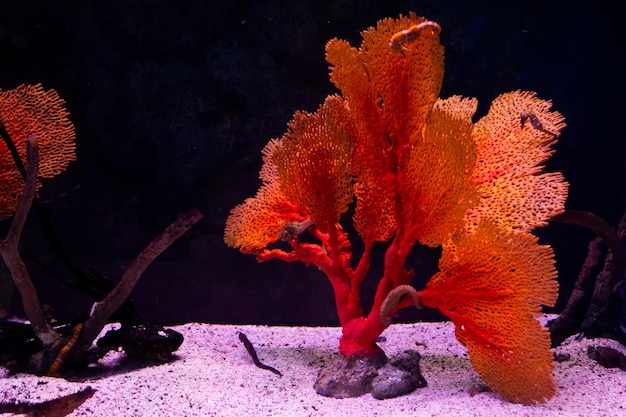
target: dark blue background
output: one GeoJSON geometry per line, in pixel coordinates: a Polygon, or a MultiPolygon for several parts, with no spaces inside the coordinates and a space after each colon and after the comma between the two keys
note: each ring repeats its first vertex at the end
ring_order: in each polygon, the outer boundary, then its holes
{"type": "MultiPolygon", "coordinates": [[[[253,256],[243,255],[223,244],[223,226],[231,208],[256,192],[262,149],[269,139],[282,136],[294,110],[314,110],[334,88],[329,79],[323,46],[333,37],[346,39],[356,46],[360,41],[359,32],[383,18],[413,11],[442,25],[441,40],[446,49],[446,72],[441,97],[457,94],[479,98],[481,116],[498,94],[516,89],[535,90],[541,98],[550,98],[568,124],[546,169],[562,171],[571,185],[567,208],[593,211],[615,226],[624,210],[624,121],[626,117],[624,70],[626,6],[616,1],[296,1],[46,1],[4,1],[0,3],[0,88],[6,90],[23,83],[43,83],[45,88],[55,88],[65,100],[76,128],[78,160],[62,175],[47,182],[39,195],[69,255],[84,268],[91,267],[117,281],[133,257],[181,212],[196,206],[206,217],[148,268],[132,295],[145,320],[164,323],[195,321],[234,323],[301,324],[333,324],[337,323],[331,289],[324,275],[315,268],[275,261],[258,265],[253,256]]],[[[562,285],[561,306],[583,260],[591,233],[575,226],[555,224],[538,231],[542,241],[554,245],[562,285]]],[[[84,296],[57,283],[49,272],[34,263],[28,264],[42,297],[60,319],[88,313],[91,302],[84,296]]],[[[71,276],[50,250],[35,217],[31,218],[23,238],[23,252],[67,276],[71,276]]],[[[414,285],[421,288],[436,269],[438,251],[418,247],[408,261],[416,271],[414,285]]],[[[368,306],[380,273],[380,261],[364,286],[364,304],[368,306]]],[[[406,310],[405,320],[435,319],[439,316],[406,310]]],[[[2,286],[4,306],[12,293],[2,286]]]]}

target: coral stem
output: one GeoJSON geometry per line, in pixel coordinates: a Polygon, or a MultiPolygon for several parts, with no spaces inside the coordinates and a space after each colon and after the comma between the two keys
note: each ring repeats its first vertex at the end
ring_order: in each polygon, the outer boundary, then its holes
{"type": "Polygon", "coordinates": [[[385,257],[385,274],[379,283],[372,308],[366,317],[356,317],[346,324],[342,323],[343,333],[340,343],[340,352],[347,356],[367,356],[379,353],[380,349],[376,345],[376,340],[390,323],[381,321],[380,312],[388,294],[398,286],[408,284],[412,276],[412,272],[405,269],[404,265],[406,257],[406,251],[399,247],[395,238],[387,250],[385,257]]]}

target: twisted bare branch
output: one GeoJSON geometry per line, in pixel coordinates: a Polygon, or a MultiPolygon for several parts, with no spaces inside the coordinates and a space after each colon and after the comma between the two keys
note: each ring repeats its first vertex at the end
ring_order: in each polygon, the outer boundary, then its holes
{"type": "Polygon", "coordinates": [[[44,346],[48,349],[59,344],[61,340],[59,335],[52,328],[45,317],[39,301],[36,289],[30,279],[28,272],[18,251],[18,246],[25,221],[35,196],[39,161],[37,137],[32,135],[28,137],[27,150],[27,159],[25,171],[25,186],[9,228],[6,238],[0,242],[0,253],[20,294],[24,310],[31,323],[33,330],[44,346]]]}

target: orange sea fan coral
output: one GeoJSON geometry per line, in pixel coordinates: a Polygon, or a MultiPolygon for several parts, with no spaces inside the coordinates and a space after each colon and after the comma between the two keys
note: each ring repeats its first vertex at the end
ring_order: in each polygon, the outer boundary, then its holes
{"type": "Polygon", "coordinates": [[[248,251],[259,251],[283,237],[284,228],[309,219],[323,232],[334,230],[336,223],[353,199],[350,169],[351,146],[346,132],[345,110],[342,98],[331,95],[316,113],[297,112],[289,125],[289,130],[282,138],[270,141],[263,150],[264,162],[260,175],[264,183],[254,198],[250,198],[234,209],[227,221],[225,232],[225,240],[228,245],[248,251]]]}
{"type": "Polygon", "coordinates": [[[462,227],[464,213],[477,202],[474,183],[470,180],[476,160],[476,148],[471,136],[472,126],[472,118],[477,106],[477,99],[465,99],[455,96],[445,100],[438,100],[434,105],[423,128],[410,148],[406,164],[402,164],[400,185],[402,202],[402,218],[407,227],[406,238],[410,245],[416,240],[425,245],[436,246],[440,245],[456,230],[462,227]]]}
{"type": "MultiPolygon", "coordinates": [[[[33,135],[37,137],[39,150],[39,178],[50,178],[64,171],[69,163],[76,159],[74,126],[68,119],[68,113],[63,106],[64,102],[55,90],[44,90],[40,83],[35,85],[22,85],[12,90],[0,92],[0,121],[18,152],[23,163],[26,157],[26,140],[28,136],[33,135]]],[[[0,142],[0,220],[10,217],[15,209],[24,184],[22,176],[18,170],[6,143],[0,142]]]]}
{"type": "Polygon", "coordinates": [[[264,183],[255,197],[234,208],[226,224],[225,243],[256,255],[259,261],[279,259],[317,265],[327,276],[333,288],[342,334],[339,351],[347,357],[380,354],[376,341],[396,311],[407,303],[386,304],[386,297],[397,288],[405,288],[414,273],[406,267],[407,257],[416,243],[444,247],[439,270],[420,297],[424,305],[439,308],[457,324],[457,337],[467,345],[472,363],[494,390],[511,400],[526,403],[543,401],[555,394],[549,340],[536,319],[540,304],[553,305],[557,289],[551,248],[542,246],[528,233],[562,210],[568,187],[560,173],[542,174],[541,164],[553,153],[552,147],[564,125],[562,115],[550,111],[551,103],[537,98],[534,93],[517,91],[497,97],[487,115],[473,124],[478,101],[454,96],[444,100],[438,97],[443,77],[443,48],[439,43],[440,25],[412,14],[382,21],[362,32],[363,40],[358,48],[336,38],[327,44],[326,55],[331,67],[331,79],[341,91],[341,96],[331,96],[315,114],[297,112],[284,137],[270,142],[263,151],[263,165],[260,176],[264,183]],[[360,287],[369,270],[374,242],[389,241],[384,254],[384,267],[371,308],[366,315],[360,303],[360,287]],[[359,260],[352,256],[351,235],[342,228],[342,215],[355,199],[353,224],[363,243],[359,260]],[[379,318],[383,305],[389,306],[379,318]],[[304,230],[308,238],[299,239],[304,230]]]}
{"type": "Polygon", "coordinates": [[[538,175],[543,168],[540,164],[550,157],[554,151],[551,147],[556,143],[560,131],[565,127],[563,116],[559,112],[550,111],[551,102],[537,98],[534,92],[517,91],[500,95],[494,100],[488,113],[475,124],[472,135],[477,147],[477,162],[473,175],[481,198],[477,206],[470,209],[466,216],[466,221],[470,229],[475,228],[481,218],[488,217],[496,221],[499,225],[529,231],[539,226],[544,226],[549,219],[563,212],[568,185],[560,173],[550,173],[538,175]],[[535,126],[527,119],[535,119],[535,126]]]}
{"type": "Polygon", "coordinates": [[[492,389],[511,401],[528,404],[546,401],[556,393],[556,386],[551,373],[554,367],[548,332],[536,319],[540,312],[540,304],[552,306],[557,298],[558,286],[552,250],[549,246],[538,245],[536,236],[523,232],[501,230],[491,221],[482,221],[473,234],[458,236],[444,245],[444,250],[439,264],[440,270],[431,280],[419,296],[421,302],[426,306],[438,308],[455,322],[457,339],[468,348],[468,353],[473,366],[492,389]]]}
{"type": "Polygon", "coordinates": [[[354,190],[357,201],[354,223],[357,230],[365,241],[388,240],[395,230],[397,213],[390,209],[393,205],[393,194],[396,190],[395,172],[412,143],[419,140],[419,132],[438,96],[443,78],[443,48],[439,42],[439,26],[433,22],[410,44],[411,52],[399,54],[389,47],[389,41],[393,35],[404,29],[426,22],[424,18],[411,14],[407,17],[380,20],[375,28],[370,28],[362,32],[363,42],[358,49],[351,46],[348,42],[334,39],[327,44],[326,51],[327,59],[331,66],[331,80],[340,89],[349,109],[349,119],[351,138],[354,144],[353,171],[356,176],[354,190]]]}
{"type": "Polygon", "coordinates": [[[340,215],[346,211],[353,198],[350,165],[352,143],[349,141],[346,126],[346,110],[342,99],[338,96],[330,96],[316,113],[297,112],[288,126],[289,130],[281,140],[281,145],[272,153],[271,162],[275,165],[282,192],[293,202],[303,208],[320,231],[327,233],[334,229],[340,215]]]}

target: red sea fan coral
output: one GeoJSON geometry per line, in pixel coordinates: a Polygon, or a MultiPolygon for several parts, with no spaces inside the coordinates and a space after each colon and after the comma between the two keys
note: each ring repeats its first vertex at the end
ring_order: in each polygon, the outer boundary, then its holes
{"type": "Polygon", "coordinates": [[[297,112],[284,137],[270,141],[264,150],[264,163],[260,174],[263,184],[256,195],[233,209],[225,227],[225,243],[256,256],[259,261],[279,259],[317,265],[327,276],[333,287],[339,320],[343,328],[339,351],[346,356],[371,355],[381,351],[375,342],[388,323],[378,316],[385,299],[393,289],[408,284],[413,273],[404,266],[407,255],[416,243],[444,248],[440,269],[419,297],[425,305],[440,309],[456,323],[458,340],[467,345],[472,363],[493,389],[512,401],[527,403],[544,401],[555,393],[548,337],[535,318],[541,304],[554,304],[557,288],[551,248],[539,245],[529,232],[563,211],[568,186],[559,172],[543,174],[540,164],[548,158],[564,123],[561,115],[550,111],[551,102],[538,99],[534,93],[518,91],[498,96],[487,115],[474,124],[473,119],[478,101],[455,96],[447,99],[438,98],[443,78],[443,49],[439,41],[440,25],[414,15],[379,21],[376,27],[362,31],[363,41],[358,49],[341,40],[331,39],[326,48],[333,83],[341,90],[341,96],[330,96],[315,114],[297,112]],[[366,315],[360,303],[359,289],[371,263],[371,249],[374,242],[388,242],[383,271],[371,310],[366,315]],[[354,260],[349,237],[342,227],[342,214],[354,203],[354,226],[365,246],[360,258],[354,260]],[[538,385],[514,383],[511,378],[526,382],[524,370],[538,385]],[[313,237],[301,240],[303,232],[313,237]]]}

